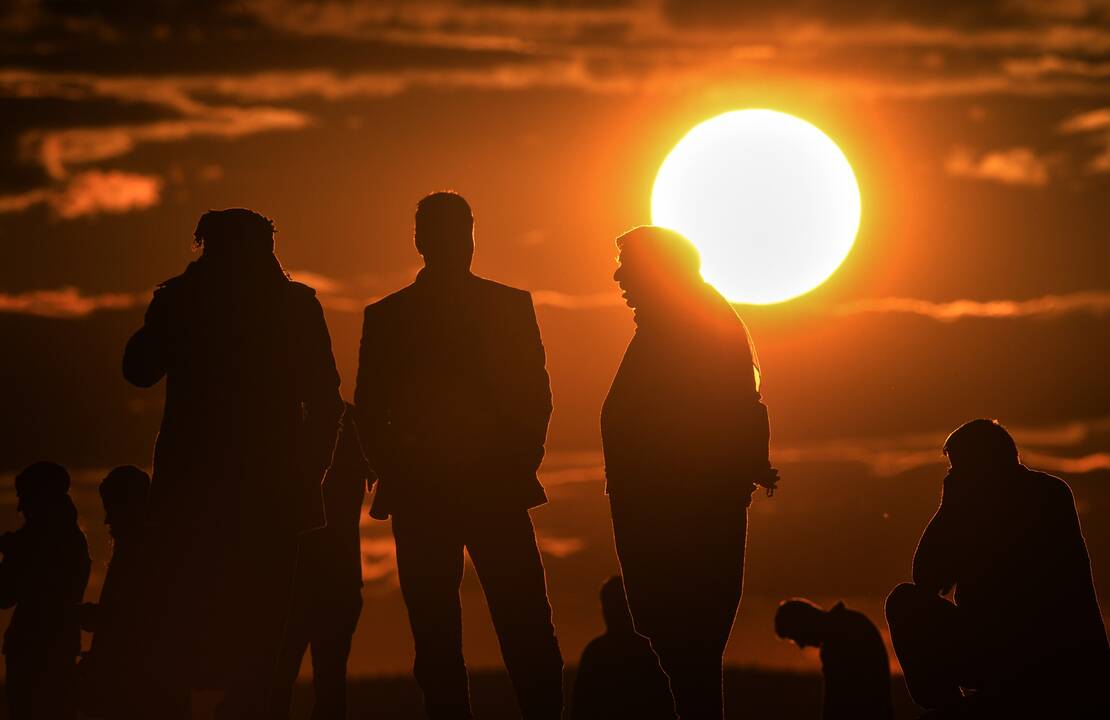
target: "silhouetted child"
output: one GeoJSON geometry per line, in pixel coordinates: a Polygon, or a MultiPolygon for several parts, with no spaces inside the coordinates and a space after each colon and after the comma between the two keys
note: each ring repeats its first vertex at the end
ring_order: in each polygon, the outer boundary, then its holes
{"type": "Polygon", "coordinates": [[[15,609],[4,639],[9,716],[14,720],[34,718],[64,719],[76,717],[76,662],[80,649],[79,606],[88,581],[90,562],[86,539],[77,522],[77,510],[68,494],[71,479],[64,468],[52,462],[37,462],[24,469],[15,479],[18,507],[25,520],[23,528],[0,536],[0,551],[4,556],[0,566],[0,607],[15,609]]]}
{"type": "Polygon", "coordinates": [[[887,599],[887,617],[895,650],[914,701],[926,708],[942,708],[964,703],[962,689],[974,691],[977,706],[1082,718],[1107,707],[1106,688],[1110,686],[1110,650],[1092,578],[1090,563],[1072,493],[1064,481],[1022,466],[1014,439],[996,421],[981,419],[966,423],[950,435],[943,448],[952,467],[944,481],[942,503],[923,534],[913,560],[913,584],[898,585],[887,599]],[[941,597],[954,590],[954,604],[941,597]]]}
{"type": "Polygon", "coordinates": [[[326,472],[323,488],[327,527],[303,534],[299,544],[292,605],[279,665],[275,696],[275,717],[288,717],[293,689],[305,650],[311,648],[314,691],[313,720],[346,718],[347,663],[352,639],[362,607],[361,586],[360,512],[370,472],[360,446],[352,408],[348,404],[331,468],[326,472]]]}
{"type": "Polygon", "coordinates": [[[805,599],[791,599],[780,604],[775,617],[775,632],[781,638],[790,640],[800,647],[819,647],[824,682],[823,720],[892,720],[893,716],[888,655],[879,631],[864,614],[847,609],[842,601],[827,611],[805,599]]]}
{"type": "Polygon", "coordinates": [[[667,679],[647,639],[635,632],[628,608],[623,581],[620,576],[613,576],[601,587],[600,597],[606,632],[589,643],[583,651],[575,679],[571,712],[572,720],[622,720],[626,718],[672,720],[676,717],[667,679]]]}
{"type": "Polygon", "coordinates": [[[149,546],[147,542],[147,508],[150,486],[150,477],[139,468],[129,465],[115,468],[100,482],[99,491],[112,544],[112,552],[98,602],[82,605],[82,627],[93,634],[91,649],[79,665],[81,710],[85,715],[98,718],[145,718],[154,714],[151,674],[147,661],[151,626],[149,622],[149,546]]]}

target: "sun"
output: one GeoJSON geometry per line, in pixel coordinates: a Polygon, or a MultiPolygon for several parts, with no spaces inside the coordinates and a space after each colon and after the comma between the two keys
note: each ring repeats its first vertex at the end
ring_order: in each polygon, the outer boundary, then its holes
{"type": "Polygon", "coordinates": [[[699,248],[703,262],[702,276],[733,302],[771,304],[794,298],[820,285],[838,268],[852,248],[860,222],[861,206],[859,187],[847,158],[833,141],[815,126],[794,116],[767,109],[747,109],[725,113],[695,126],[672,150],[659,169],[652,192],[652,223],[681,231],[699,248]]]}

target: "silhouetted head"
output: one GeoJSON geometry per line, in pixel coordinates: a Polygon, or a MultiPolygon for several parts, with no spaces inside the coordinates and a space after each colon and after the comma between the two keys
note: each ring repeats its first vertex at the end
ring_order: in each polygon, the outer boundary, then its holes
{"type": "Polygon", "coordinates": [[[72,504],[69,500],[70,477],[65,468],[58,464],[47,461],[39,461],[26,467],[15,477],[15,487],[17,495],[17,510],[22,513],[29,524],[38,523],[44,520],[48,521],[59,512],[64,512],[65,507],[72,504]]]}
{"type": "Polygon", "coordinates": [[[603,617],[608,632],[615,633],[633,632],[633,622],[627,602],[622,576],[617,575],[609,578],[601,587],[600,596],[603,617]]]}
{"type": "Polygon", "coordinates": [[[282,270],[274,254],[274,240],[275,228],[272,221],[259,213],[243,208],[233,208],[222,210],[212,210],[203,214],[199,220],[194,235],[194,246],[203,251],[203,257],[207,263],[232,266],[238,269],[257,267],[282,270]]]}
{"type": "Polygon", "coordinates": [[[827,612],[807,599],[795,598],[781,603],[777,610],[774,621],[776,635],[780,638],[790,640],[800,647],[820,647],[824,640],[827,612]]]}
{"type": "Polygon", "coordinates": [[[977,419],[966,423],[950,434],[943,446],[943,451],[954,470],[986,471],[1011,469],[1019,464],[1019,454],[1015,441],[1005,428],[995,420],[987,419],[977,419]]]}
{"type": "Polygon", "coordinates": [[[414,235],[416,247],[423,257],[426,266],[435,270],[457,271],[462,272],[469,270],[473,258],[474,246],[473,230],[474,222],[470,206],[462,196],[452,192],[436,192],[426,196],[418,203],[415,216],[414,235]]]}
{"type": "Polygon", "coordinates": [[[100,483],[99,492],[105,512],[105,522],[112,537],[117,539],[141,528],[145,522],[151,481],[146,472],[134,466],[128,465],[114,468],[100,483]]]}
{"type": "Polygon", "coordinates": [[[700,272],[701,260],[697,248],[686,237],[674,230],[656,226],[639,226],[618,237],[616,243],[619,250],[619,265],[613,277],[622,290],[626,302],[630,307],[637,308],[658,300],[666,301],[703,284],[700,272]]]}

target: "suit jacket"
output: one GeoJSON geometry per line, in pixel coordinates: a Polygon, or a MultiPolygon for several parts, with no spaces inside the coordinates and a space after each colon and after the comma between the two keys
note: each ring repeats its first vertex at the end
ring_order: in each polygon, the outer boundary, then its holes
{"type": "Polygon", "coordinates": [[[132,383],[146,388],[167,377],[165,409],[154,455],[150,513],[152,521],[187,527],[262,527],[305,529],[324,523],[320,482],[330,462],[343,408],[328,330],[313,289],[280,276],[206,265],[203,258],[156,290],[142,326],[128,342],[123,361],[124,376],[132,383]]]}
{"type": "Polygon", "coordinates": [[[547,501],[537,477],[552,407],[544,352],[530,295],[522,291],[467,273],[434,273],[424,269],[413,284],[365,308],[355,400],[357,421],[365,454],[380,482],[371,513],[381,519],[398,510],[478,508],[527,509],[547,501]]]}

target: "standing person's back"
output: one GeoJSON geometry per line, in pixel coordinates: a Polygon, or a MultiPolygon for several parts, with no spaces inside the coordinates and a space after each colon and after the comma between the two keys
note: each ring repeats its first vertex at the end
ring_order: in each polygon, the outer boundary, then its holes
{"type": "Polygon", "coordinates": [[[468,682],[462,654],[459,588],[462,577],[464,547],[472,558],[485,593],[524,718],[558,717],[561,707],[561,658],[552,625],[544,572],[528,510],[547,501],[536,474],[543,456],[551,399],[543,349],[530,294],[472,275],[473,217],[466,201],[455,193],[433,193],[418,203],[414,239],[426,265],[413,284],[366,308],[355,401],[363,448],[379,483],[371,514],[378,519],[392,515],[401,588],[408,609],[416,648],[415,675],[423,690],[429,717],[470,717],[468,682]]]}
{"type": "Polygon", "coordinates": [[[647,638],[636,633],[628,607],[623,582],[619,576],[614,576],[603,585],[600,594],[606,632],[590,641],[583,651],[575,677],[571,715],[572,720],[623,720],[630,717],[639,720],[675,720],[674,706],[667,679],[647,638]]]}
{"type": "Polygon", "coordinates": [[[169,606],[164,615],[166,661],[188,686],[229,691],[223,711],[248,716],[261,710],[284,623],[298,531],[323,524],[320,482],[330,461],[342,406],[327,327],[312,288],[288,280],[273,252],[273,225],[268,219],[244,209],[207,212],[197,225],[196,240],[204,255],[155,292],[143,326],[129,341],[123,363],[124,374],[133,384],[148,387],[167,377],[165,412],[155,451],[150,503],[153,541],[158,543],[169,606]]]}
{"type": "Polygon", "coordinates": [[[39,462],[25,468],[15,479],[20,512],[27,522],[21,529],[0,536],[0,551],[4,556],[0,569],[0,608],[16,607],[4,638],[3,650],[6,662],[6,685],[10,717],[14,720],[38,719],[59,720],[76,717],[76,662],[80,647],[79,606],[88,581],[90,562],[85,536],[77,524],[77,511],[68,493],[70,478],[63,467],[50,462],[39,462]]]}

